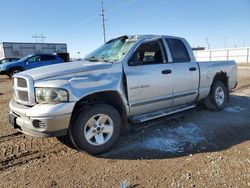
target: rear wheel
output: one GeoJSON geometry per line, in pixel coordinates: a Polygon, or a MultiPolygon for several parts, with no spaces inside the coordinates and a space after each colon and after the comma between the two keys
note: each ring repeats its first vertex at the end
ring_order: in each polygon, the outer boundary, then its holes
{"type": "Polygon", "coordinates": [[[204,103],[206,107],[207,108],[211,110],[221,110],[225,107],[228,100],[228,91],[225,86],[223,82],[219,81],[215,81],[217,82],[213,83],[209,96],[205,99],[204,103]]]}
{"type": "Polygon", "coordinates": [[[80,150],[86,151],[91,154],[96,155],[94,154],[99,154],[107,151],[114,145],[118,138],[120,133],[121,123],[121,119],[120,115],[116,109],[109,105],[105,104],[97,104],[87,108],[78,114],[70,129],[70,137],[75,146],[80,150]]]}

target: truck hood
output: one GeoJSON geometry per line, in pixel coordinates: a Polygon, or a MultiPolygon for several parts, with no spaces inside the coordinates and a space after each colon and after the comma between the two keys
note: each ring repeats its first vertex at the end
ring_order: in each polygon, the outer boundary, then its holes
{"type": "Polygon", "coordinates": [[[85,71],[89,71],[102,69],[106,69],[111,68],[113,64],[112,63],[94,62],[84,61],[81,61],[77,62],[71,62],[58,64],[41,67],[32,69],[16,74],[17,77],[20,74],[25,74],[30,76],[34,79],[32,80],[37,80],[51,78],[60,76],[65,75],[83,72],[85,71]]]}

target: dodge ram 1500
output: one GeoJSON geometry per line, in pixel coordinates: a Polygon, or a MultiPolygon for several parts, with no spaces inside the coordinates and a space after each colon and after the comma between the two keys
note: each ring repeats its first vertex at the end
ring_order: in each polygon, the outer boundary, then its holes
{"type": "Polygon", "coordinates": [[[121,131],[127,129],[128,125],[146,121],[193,108],[202,101],[208,109],[215,110],[220,110],[224,108],[229,98],[229,92],[237,85],[237,67],[235,61],[196,62],[191,47],[185,39],[179,37],[148,35],[135,36],[122,36],[109,41],[93,52],[86,56],[85,61],[61,65],[52,65],[22,72],[14,75],[14,98],[9,102],[10,112],[9,120],[12,127],[26,134],[43,137],[50,136],[59,136],[68,134],[71,140],[78,149],[86,151],[92,154],[98,154],[109,150],[116,142],[121,131]]]}

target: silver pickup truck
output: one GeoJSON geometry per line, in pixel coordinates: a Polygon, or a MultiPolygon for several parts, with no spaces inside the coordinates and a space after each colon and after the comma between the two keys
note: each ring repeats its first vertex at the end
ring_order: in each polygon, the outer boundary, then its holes
{"type": "Polygon", "coordinates": [[[85,61],[68,63],[61,65],[52,65],[22,72],[14,75],[14,98],[9,102],[10,112],[9,120],[12,127],[26,134],[39,137],[69,135],[71,140],[78,149],[94,154],[105,152],[115,144],[121,131],[126,130],[130,125],[175,113],[195,107],[198,103],[203,102],[207,108],[214,110],[220,110],[224,108],[229,98],[229,93],[237,84],[237,67],[235,61],[196,62],[191,48],[185,39],[171,36],[141,35],[137,36],[122,36],[109,41],[93,52],[86,56],[85,61]]]}

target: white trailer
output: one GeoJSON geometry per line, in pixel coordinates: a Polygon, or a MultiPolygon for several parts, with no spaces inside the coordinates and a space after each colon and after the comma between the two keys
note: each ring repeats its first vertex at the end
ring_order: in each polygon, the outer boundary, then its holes
{"type": "Polygon", "coordinates": [[[4,42],[0,43],[0,59],[7,58],[21,58],[27,55],[38,53],[67,53],[67,47],[66,43],[32,43],[14,42],[4,42]]]}

